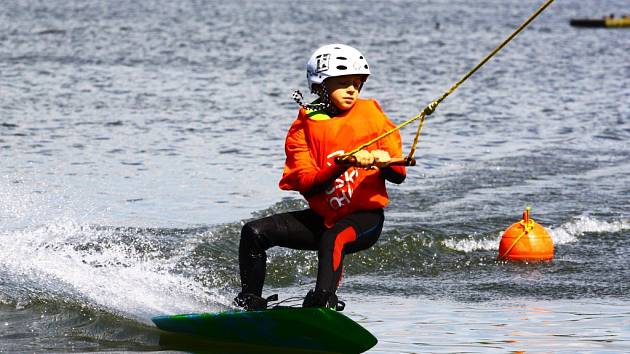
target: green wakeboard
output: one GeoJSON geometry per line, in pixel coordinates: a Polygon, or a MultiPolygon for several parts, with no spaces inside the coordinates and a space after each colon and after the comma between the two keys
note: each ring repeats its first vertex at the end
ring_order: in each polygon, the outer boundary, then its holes
{"type": "Polygon", "coordinates": [[[347,353],[361,353],[371,348],[377,343],[377,339],[368,331],[360,325],[337,311],[326,308],[296,308],[286,307],[255,311],[241,311],[237,310],[214,313],[187,314],[153,317],[152,320],[158,328],[168,332],[189,335],[212,342],[243,344],[249,346],[269,347],[320,352],[347,353]]]}

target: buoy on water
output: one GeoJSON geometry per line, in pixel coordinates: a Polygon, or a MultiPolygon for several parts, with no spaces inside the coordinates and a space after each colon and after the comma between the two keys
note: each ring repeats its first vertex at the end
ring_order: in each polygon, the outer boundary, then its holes
{"type": "Polygon", "coordinates": [[[499,259],[515,261],[548,261],[552,259],[554,254],[554,249],[553,242],[549,234],[544,227],[529,218],[530,207],[527,207],[523,214],[523,219],[518,222],[511,225],[502,235],[499,247],[499,259]]]}

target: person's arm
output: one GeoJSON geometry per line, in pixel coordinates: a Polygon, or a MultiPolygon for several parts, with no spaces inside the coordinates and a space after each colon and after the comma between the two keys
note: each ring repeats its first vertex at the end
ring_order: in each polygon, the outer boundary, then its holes
{"type": "Polygon", "coordinates": [[[406,171],[404,166],[389,166],[381,169],[381,176],[390,182],[397,184],[401,184],[406,178],[406,171]]]}
{"type": "Polygon", "coordinates": [[[302,121],[298,118],[294,123],[289,130],[285,144],[286,161],[282,178],[279,184],[280,188],[284,190],[294,190],[299,192],[306,196],[312,195],[324,190],[326,188],[348,168],[335,164],[320,169],[315,163],[305,138],[305,133],[302,125],[302,121]]]}
{"type": "Polygon", "coordinates": [[[308,188],[303,191],[300,191],[306,198],[324,191],[340,176],[347,170],[347,167],[342,166],[337,164],[333,164],[332,166],[328,166],[325,168],[318,171],[315,175],[312,182],[308,188]]]}

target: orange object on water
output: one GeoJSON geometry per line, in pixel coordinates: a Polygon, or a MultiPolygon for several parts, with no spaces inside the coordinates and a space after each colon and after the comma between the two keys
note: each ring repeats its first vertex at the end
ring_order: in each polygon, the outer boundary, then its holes
{"type": "Polygon", "coordinates": [[[499,247],[499,259],[518,261],[541,261],[552,260],[554,253],[554,249],[553,242],[547,230],[532,219],[529,218],[530,207],[527,207],[523,214],[523,219],[518,222],[513,224],[503,233],[499,247]]]}

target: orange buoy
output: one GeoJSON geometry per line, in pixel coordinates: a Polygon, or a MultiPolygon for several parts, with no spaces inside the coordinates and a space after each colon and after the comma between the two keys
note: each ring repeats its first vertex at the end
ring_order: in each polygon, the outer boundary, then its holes
{"type": "Polygon", "coordinates": [[[541,261],[552,260],[554,253],[554,248],[552,239],[546,229],[528,217],[531,208],[527,207],[523,214],[523,219],[516,223],[512,224],[509,228],[505,230],[501,238],[499,248],[499,259],[517,261],[541,261]]]}

